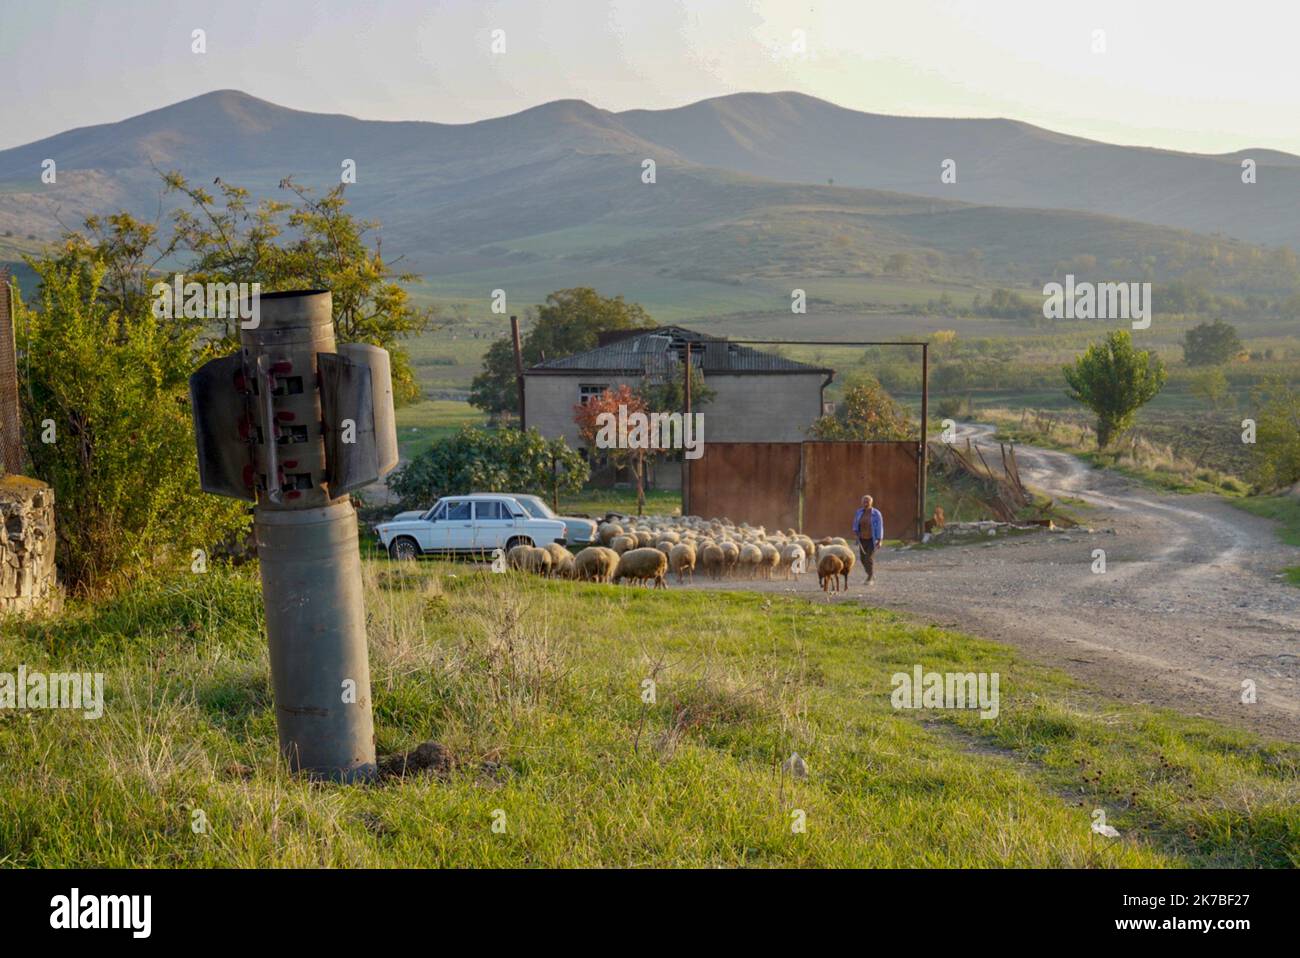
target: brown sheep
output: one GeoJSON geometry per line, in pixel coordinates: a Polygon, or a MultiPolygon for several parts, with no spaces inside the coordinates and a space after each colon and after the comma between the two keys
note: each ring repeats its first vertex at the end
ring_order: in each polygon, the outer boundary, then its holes
{"type": "Polygon", "coordinates": [[[607,547],[601,547],[601,551],[604,557],[603,577],[602,581],[606,583],[611,583],[620,558],[620,554],[614,550],[607,547]]]}
{"type": "Polygon", "coordinates": [[[845,589],[847,589],[849,575],[855,566],[856,560],[855,554],[847,545],[838,544],[824,545],[818,550],[819,564],[821,555],[830,554],[837,555],[841,560],[843,566],[842,573],[845,589]]]}
{"type": "Polygon", "coordinates": [[[735,572],[739,559],[740,549],[738,545],[729,540],[722,543],[720,546],[724,554],[724,561],[723,574],[731,574],[735,572]]]}
{"type": "Polygon", "coordinates": [[[653,582],[655,588],[666,588],[666,575],[668,567],[668,558],[657,549],[645,547],[629,550],[621,555],[612,580],[617,583],[626,578],[634,582],[653,582]]]}
{"type": "Polygon", "coordinates": [[[536,547],[530,547],[530,563],[528,569],[544,577],[548,577],[554,564],[554,560],[551,553],[544,548],[536,547]]]}
{"type": "Polygon", "coordinates": [[[617,563],[618,554],[604,547],[593,546],[585,548],[579,552],[575,560],[574,577],[582,581],[608,582],[617,563]]]}
{"type": "Polygon", "coordinates": [[[572,554],[565,547],[555,542],[551,542],[544,547],[551,556],[552,562],[551,570],[553,575],[558,575],[566,559],[572,559],[572,554]]]}
{"type": "Polygon", "coordinates": [[[613,549],[616,553],[621,554],[632,549],[637,548],[637,538],[633,535],[628,534],[614,537],[607,546],[613,549]]]}
{"type": "Polygon", "coordinates": [[[712,542],[702,547],[699,558],[702,568],[712,579],[717,580],[721,578],[725,570],[725,555],[721,547],[712,542]]]}
{"type": "Polygon", "coordinates": [[[776,547],[766,542],[759,544],[761,558],[758,571],[761,577],[770,580],[772,576],[772,571],[780,564],[780,552],[776,547]]]}
{"type": "Polygon", "coordinates": [[[847,577],[841,557],[833,553],[823,552],[818,561],[818,576],[821,589],[825,592],[839,591],[839,577],[842,573],[847,577]]]}
{"type": "Polygon", "coordinates": [[[739,550],[738,568],[742,570],[745,577],[751,579],[755,578],[763,559],[762,551],[758,546],[751,543],[746,543],[739,550]]]}
{"type": "Polygon", "coordinates": [[[581,581],[599,581],[597,577],[600,573],[604,558],[599,548],[589,546],[579,551],[575,559],[575,578],[581,581]]]}
{"type": "Polygon", "coordinates": [[[697,559],[694,547],[684,542],[671,547],[669,554],[669,567],[675,573],[679,584],[683,582],[684,576],[692,579],[697,559]]]}
{"type": "Polygon", "coordinates": [[[945,525],[945,515],[941,506],[936,506],[932,518],[925,520],[924,525],[924,531],[928,533],[943,529],[945,525]]]}
{"type": "Polygon", "coordinates": [[[623,534],[623,529],[618,523],[606,522],[600,525],[598,529],[598,538],[601,545],[608,546],[615,537],[623,534]]]}
{"type": "Polygon", "coordinates": [[[553,560],[550,552],[545,549],[531,546],[521,545],[512,548],[507,554],[507,564],[512,569],[527,572],[535,572],[544,576],[548,575],[553,565],[553,560]]]}

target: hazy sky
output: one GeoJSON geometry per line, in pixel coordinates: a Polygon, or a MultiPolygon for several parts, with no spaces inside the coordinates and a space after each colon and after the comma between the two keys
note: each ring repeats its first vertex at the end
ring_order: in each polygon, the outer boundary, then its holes
{"type": "Polygon", "coordinates": [[[235,88],[291,108],[370,118],[463,122],[517,111],[551,99],[580,97],[608,110],[666,107],[736,91],[798,90],[856,109],[893,114],[1012,117],[1069,133],[1110,141],[1209,152],[1265,146],[1300,153],[1300,4],[1292,0],[1229,4],[1196,0],[968,0],[691,0],[384,0],[347,2],[124,0],[77,3],[54,0],[0,0],[0,148],[18,145],[73,127],[117,120],[215,89],[235,88]],[[191,31],[206,30],[207,53],[191,52],[191,31]],[[492,31],[504,30],[505,53],[492,53],[492,31]],[[1098,31],[1104,31],[1104,52],[1094,52],[1098,31]]]}

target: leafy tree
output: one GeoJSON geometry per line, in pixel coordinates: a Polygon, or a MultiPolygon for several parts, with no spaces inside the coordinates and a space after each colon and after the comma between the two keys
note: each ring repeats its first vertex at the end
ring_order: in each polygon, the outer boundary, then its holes
{"type": "MultiPolygon", "coordinates": [[[[521,343],[521,352],[525,367],[540,362],[542,358],[555,359],[595,348],[601,332],[654,327],[652,319],[641,305],[625,302],[622,296],[606,298],[587,286],[552,292],[544,304],[530,312],[531,324],[521,343]]],[[[470,403],[489,413],[509,412],[518,413],[513,347],[509,338],[497,339],[488,349],[483,359],[483,370],[471,382],[470,403]]]]}
{"type": "Polygon", "coordinates": [[[559,494],[579,492],[590,474],[584,457],[560,439],[546,441],[535,428],[524,432],[514,429],[493,430],[467,426],[451,436],[438,441],[394,472],[387,483],[407,508],[427,507],[439,497],[477,492],[513,492],[549,495],[553,502],[559,494]]]}
{"type": "Polygon", "coordinates": [[[1258,411],[1256,415],[1256,443],[1250,447],[1252,480],[1261,488],[1268,490],[1295,485],[1300,481],[1300,393],[1279,378],[1271,378],[1253,391],[1252,400],[1258,411]]]}
{"type": "Polygon", "coordinates": [[[652,410],[645,398],[625,383],[616,390],[606,389],[598,396],[593,396],[573,407],[574,421],[589,450],[601,450],[608,462],[619,468],[630,468],[636,481],[638,514],[644,513],[646,466],[661,450],[658,444],[659,436],[656,431],[647,429],[643,442],[635,442],[634,429],[616,429],[612,444],[598,441],[604,429],[605,415],[614,416],[617,423],[621,406],[626,408],[625,422],[636,413],[649,414],[652,410]]]}
{"type": "Polygon", "coordinates": [[[207,549],[248,526],[243,504],[200,492],[186,381],[202,353],[197,330],[181,325],[165,328],[110,276],[130,273],[117,250],[77,240],[53,259],[27,260],[39,277],[39,307],[32,308],[17,300],[15,314],[21,354],[22,397],[31,472],[53,486],[57,511],[58,561],[63,582],[74,593],[104,592],[137,579],[161,561],[173,569],[192,567],[191,549],[207,549]]]}
{"type": "Polygon", "coordinates": [[[1192,394],[1206,402],[1212,409],[1217,409],[1224,405],[1229,397],[1229,383],[1222,369],[1216,366],[1201,370],[1191,379],[1190,388],[1192,394]]]}
{"type": "Polygon", "coordinates": [[[910,269],[912,262],[912,258],[909,253],[898,252],[889,255],[886,259],[883,268],[885,273],[891,275],[903,275],[910,269]]]}
{"type": "MultiPolygon", "coordinates": [[[[674,376],[661,382],[645,380],[637,390],[637,394],[643,399],[648,410],[656,412],[685,412],[686,404],[683,376],[674,376]]],[[[691,392],[691,412],[699,412],[701,407],[712,401],[716,396],[716,391],[708,387],[700,370],[693,365],[690,372],[691,392]]]]}
{"type": "MultiPolygon", "coordinates": [[[[932,360],[939,362],[955,354],[957,350],[958,334],[955,330],[938,330],[929,336],[930,352],[932,360]]],[[[951,297],[946,292],[939,301],[941,305],[951,305],[951,297]]]]}
{"type": "Polygon", "coordinates": [[[1242,352],[1243,346],[1234,327],[1220,319],[1212,323],[1203,323],[1185,332],[1183,345],[1184,357],[1187,364],[1192,366],[1221,365],[1229,361],[1242,352]]]}
{"type": "Polygon", "coordinates": [[[161,268],[165,262],[198,283],[259,282],[265,292],[302,287],[331,289],[339,342],[368,342],[388,349],[393,358],[395,394],[410,399],[417,391],[399,340],[428,326],[431,314],[412,306],[400,284],[414,277],[393,273],[378,251],[364,245],[369,224],[357,223],[346,211],[341,187],[318,200],[286,179],[280,186],[297,196],[297,203],[265,202],[251,209],[246,191],[219,181],[223,203],[174,174],[164,176],[166,185],[188,196],[194,208],[176,213],[175,229],[165,241],[156,224],[139,221],[127,213],[89,217],[53,254],[27,261],[39,279],[39,303],[34,309],[19,303],[16,314],[22,352],[22,398],[33,472],[54,487],[58,509],[59,561],[64,582],[75,591],[103,591],[133,580],[160,561],[189,563],[192,548],[209,548],[248,527],[241,504],[199,492],[187,377],[207,358],[234,350],[238,332],[233,319],[216,329],[212,320],[179,316],[161,321],[152,312],[154,283],[170,278],[161,268]],[[54,442],[38,441],[53,428],[54,442]]]}
{"type": "MultiPolygon", "coordinates": [[[[518,399],[512,342],[510,338],[500,338],[491,343],[483,355],[482,370],[472,379],[469,400],[470,404],[494,415],[505,412],[518,414],[518,399]]],[[[529,361],[526,357],[524,361],[527,366],[529,361]]]]}
{"type": "MultiPolygon", "coordinates": [[[[196,258],[185,271],[187,282],[260,282],[263,293],[296,289],[326,289],[331,292],[336,336],[339,343],[366,343],[386,349],[390,353],[395,403],[399,405],[418,399],[420,392],[402,341],[440,323],[432,310],[415,307],[403,285],[419,278],[411,273],[396,273],[382,255],[380,244],[367,245],[367,233],[378,224],[356,220],[347,212],[343,183],[319,197],[286,177],[279,186],[296,197],[296,202],[264,201],[251,207],[248,190],[217,180],[221,201],[205,189],[189,185],[178,172],[164,175],[167,188],[188,196],[194,209],[176,211],[174,249],[190,251],[196,258]]],[[[226,353],[236,347],[238,330],[234,321],[226,321],[220,346],[226,353]]]]}
{"type": "Polygon", "coordinates": [[[971,310],[976,314],[1009,319],[1028,319],[1034,326],[1043,319],[1043,309],[1041,301],[1030,301],[1017,292],[1000,287],[994,289],[987,304],[982,304],[977,295],[971,310]]]}
{"type": "Polygon", "coordinates": [[[918,431],[907,414],[874,378],[862,377],[849,384],[835,414],[818,418],[808,430],[815,439],[830,440],[906,440],[918,436],[918,431]]]}
{"type": "Polygon", "coordinates": [[[966,391],[973,385],[972,364],[966,360],[946,361],[936,367],[931,375],[931,385],[937,392],[945,394],[954,394],[966,391]]]}
{"type": "Polygon", "coordinates": [[[1068,387],[1066,395],[1090,408],[1097,416],[1098,449],[1103,449],[1116,437],[1131,426],[1139,408],[1154,398],[1166,382],[1166,371],[1159,357],[1147,351],[1134,351],[1129,330],[1115,330],[1101,343],[1093,344],[1071,365],[1064,366],[1063,371],[1068,387]]]}

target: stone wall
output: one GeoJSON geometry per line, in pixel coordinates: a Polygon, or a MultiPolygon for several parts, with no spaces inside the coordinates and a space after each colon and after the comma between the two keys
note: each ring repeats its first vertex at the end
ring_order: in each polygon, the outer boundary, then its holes
{"type": "Polygon", "coordinates": [[[54,502],[52,489],[42,482],[17,475],[0,476],[0,615],[12,612],[22,613],[46,606],[57,597],[54,557],[55,549],[54,502]]]}

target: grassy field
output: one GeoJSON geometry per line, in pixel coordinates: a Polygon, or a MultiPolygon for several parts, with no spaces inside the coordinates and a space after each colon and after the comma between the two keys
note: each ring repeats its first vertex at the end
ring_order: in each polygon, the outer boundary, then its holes
{"type": "MultiPolygon", "coordinates": [[[[1300,547],[1300,500],[1292,495],[1252,497],[1233,501],[1235,505],[1252,513],[1279,522],[1278,537],[1287,544],[1300,547]]],[[[1283,570],[1291,583],[1300,586],[1300,565],[1283,570]]]]}
{"type": "MultiPolygon", "coordinates": [[[[1112,469],[1161,491],[1185,493],[1209,493],[1235,497],[1245,496],[1252,488],[1239,478],[1207,466],[1203,467],[1177,453],[1174,449],[1151,438],[1155,434],[1146,425],[1114,442],[1103,452],[1097,450],[1095,432],[1083,422],[1083,416],[1059,417],[1050,424],[1039,425],[1032,414],[1026,417],[1023,410],[999,409],[980,409],[977,416],[980,420],[997,426],[997,440],[1025,443],[1072,453],[1095,467],[1112,469]]],[[[1219,440],[1211,436],[1207,443],[1219,440]]]]}
{"type": "MultiPolygon", "coordinates": [[[[635,489],[616,488],[612,489],[586,489],[572,496],[560,497],[561,512],[568,515],[579,514],[602,516],[610,511],[633,515],[637,513],[637,499],[635,489]]],[[[645,514],[681,515],[681,492],[669,490],[647,490],[646,495],[645,514]]]]}
{"type": "Polygon", "coordinates": [[[11,866],[848,866],[1293,867],[1300,864],[1300,748],[1147,708],[1116,706],[1002,646],[859,606],[748,593],[666,592],[485,574],[468,566],[401,565],[365,563],[377,742],[382,754],[434,739],[450,749],[453,771],[356,786],[310,784],[287,775],[279,764],[256,577],[252,569],[216,570],[143,589],[96,607],[72,606],[56,619],[5,629],[0,648],[6,664],[106,672],[106,714],[95,722],[65,711],[0,713],[0,864],[11,866]],[[890,704],[891,674],[926,670],[1000,673],[1000,713],[993,721],[968,711],[896,711],[890,704]],[[807,760],[805,780],[783,774],[780,762],[796,750],[807,760]],[[1121,835],[1111,840],[1091,830],[1095,808],[1121,835]],[[653,703],[642,699],[647,678],[656,683],[653,703]]]}
{"type": "Polygon", "coordinates": [[[425,400],[397,410],[396,417],[399,448],[402,457],[406,459],[426,449],[434,442],[453,434],[465,425],[480,425],[486,422],[486,414],[464,402],[445,400],[425,400]]]}

